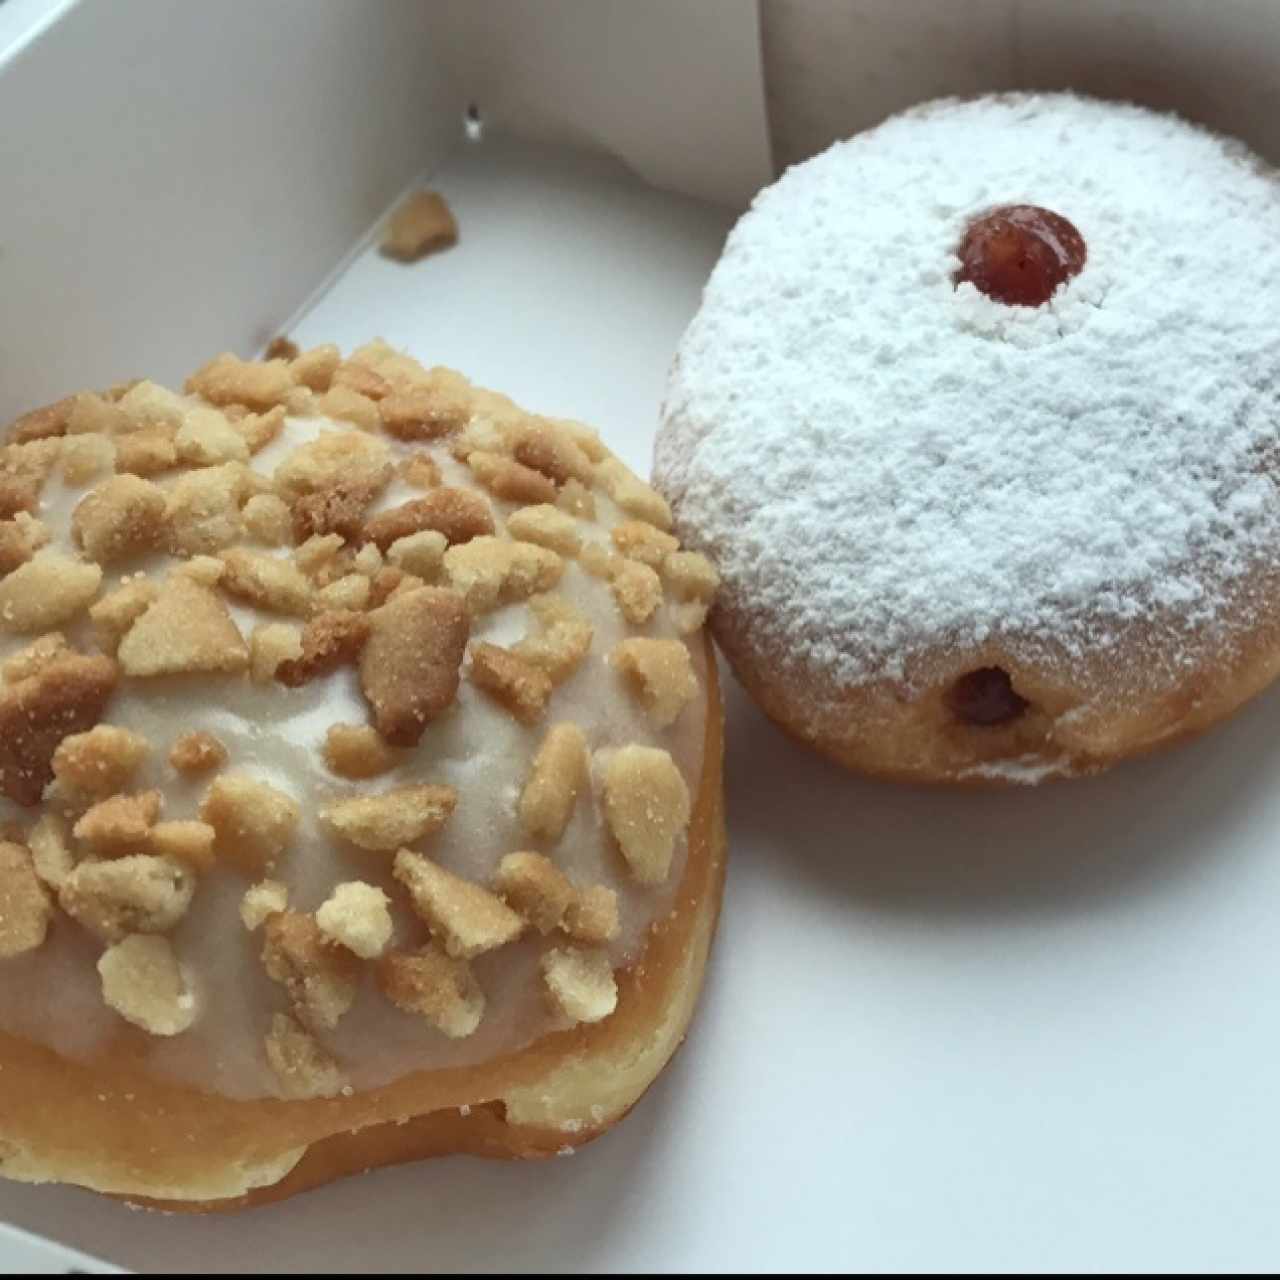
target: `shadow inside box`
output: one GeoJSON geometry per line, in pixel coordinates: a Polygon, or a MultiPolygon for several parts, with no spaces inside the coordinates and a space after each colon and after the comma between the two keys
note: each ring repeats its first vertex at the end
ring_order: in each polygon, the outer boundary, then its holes
{"type": "Polygon", "coordinates": [[[1232,856],[1233,838],[1280,781],[1280,685],[1257,698],[1229,721],[1191,742],[1118,766],[1096,777],[1046,782],[1040,786],[977,790],[906,785],[855,775],[798,744],[770,722],[731,677],[727,682],[727,793],[731,851],[754,861],[782,858],[791,884],[808,878],[814,888],[858,906],[960,918],[1015,912],[1057,914],[1087,910],[1105,900],[1152,892],[1216,857],[1232,856]]]}
{"type": "Polygon", "coordinates": [[[665,1185],[662,1140],[679,1118],[672,1114],[692,1092],[680,1084],[684,1055],[679,1053],[631,1113],[609,1132],[570,1156],[539,1161],[506,1161],[458,1155],[393,1166],[346,1178],[279,1203],[239,1213],[198,1215],[131,1210],[117,1202],[78,1189],[5,1184],[0,1192],[0,1216],[16,1225],[132,1269],[149,1273],[343,1273],[594,1272],[626,1252],[617,1233],[644,1229],[637,1209],[665,1185]]]}

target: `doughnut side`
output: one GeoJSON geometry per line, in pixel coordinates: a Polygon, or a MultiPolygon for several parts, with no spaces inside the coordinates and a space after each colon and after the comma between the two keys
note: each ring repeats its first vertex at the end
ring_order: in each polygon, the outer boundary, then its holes
{"type": "Polygon", "coordinates": [[[683,1039],[696,1002],[720,906],[726,853],[722,780],[723,733],[721,705],[708,637],[708,703],[703,760],[689,833],[689,854],[672,912],[652,925],[641,959],[618,975],[619,1007],[609,1020],[547,1035],[523,1050],[474,1067],[410,1074],[379,1090],[308,1101],[234,1100],[154,1080],[130,1053],[112,1053],[91,1064],[74,1062],[20,1037],[0,1035],[0,1071],[6,1084],[0,1099],[0,1174],[24,1182],[66,1182],[166,1210],[218,1211],[269,1203],[354,1172],[430,1156],[463,1153],[502,1158],[539,1158],[582,1145],[606,1131],[629,1111],[661,1071],[683,1039]]]}
{"type": "Polygon", "coordinates": [[[842,687],[828,676],[795,672],[758,644],[748,615],[723,605],[712,611],[712,630],[733,671],[755,701],[788,734],[848,768],[897,782],[986,786],[1025,785],[1097,773],[1121,761],[1186,741],[1226,719],[1280,676],[1280,608],[1251,614],[1249,623],[1222,649],[1201,648],[1196,661],[1171,672],[1160,669],[1157,652],[1135,635],[1122,653],[1100,656],[1087,666],[1029,658],[1024,649],[996,644],[966,651],[943,648],[913,656],[911,685],[887,681],[842,687]],[[1016,699],[1011,718],[1001,723],[972,723],[963,718],[956,694],[977,674],[998,673],[1016,699]]]}

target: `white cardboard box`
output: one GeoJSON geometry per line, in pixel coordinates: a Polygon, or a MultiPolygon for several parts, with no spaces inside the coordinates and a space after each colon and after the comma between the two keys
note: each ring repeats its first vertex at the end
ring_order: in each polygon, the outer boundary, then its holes
{"type": "MultiPolygon", "coordinates": [[[[1280,695],[1269,694],[1201,743],[1091,781],[999,796],[921,792],[853,779],[789,743],[731,687],[728,698],[729,890],[705,997],[689,1043],[628,1122],[575,1157],[534,1167],[457,1159],[377,1172],[235,1219],[140,1215],[79,1191],[0,1184],[0,1218],[136,1270],[1267,1270],[1280,1256],[1272,1154],[1280,1135],[1274,1064],[1279,1053],[1280,695]]],[[[668,360],[733,216],[770,166],[757,7],[746,0],[546,0],[517,4],[402,0],[113,0],[6,0],[0,10],[0,330],[0,417],[75,387],[144,371],[174,380],[217,348],[250,351],[279,329],[348,346],[375,334],[504,389],[533,408],[592,420],[634,465],[646,467],[668,360]],[[421,173],[450,197],[463,229],[458,248],[408,270],[360,248],[382,211],[421,173]],[[473,99],[490,126],[479,146],[462,142],[459,117],[473,99]],[[41,19],[45,34],[12,53],[41,19]]],[[[1275,156],[1280,13],[1266,2],[1016,3],[1012,0],[766,0],[763,23],[775,146],[787,157],[927,94],[1017,83],[1076,83],[1150,96],[1237,129],[1275,156]]],[[[0,1268],[31,1265],[0,1236],[0,1268]]]]}

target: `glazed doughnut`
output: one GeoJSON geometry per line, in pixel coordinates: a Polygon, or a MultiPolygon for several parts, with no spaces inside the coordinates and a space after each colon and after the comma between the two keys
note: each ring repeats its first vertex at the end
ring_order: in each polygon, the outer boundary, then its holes
{"type": "Polygon", "coordinates": [[[1266,686],[1280,670],[1280,383],[1280,184],[1241,144],[1141,108],[1057,94],[937,101],[906,112],[793,168],[761,194],[730,236],[673,365],[655,457],[655,484],[671,502],[679,536],[711,559],[723,579],[712,628],[739,677],[769,715],[797,737],[851,767],[903,780],[1000,783],[1084,774],[1208,728],[1266,686]]]}
{"type": "Polygon", "coordinates": [[[570,1150],[606,1130],[636,1102],[680,1043],[693,1010],[718,910],[724,861],[720,707],[705,621],[715,575],[671,535],[668,506],[580,423],[542,417],[376,341],[345,359],[331,346],[255,363],[221,355],[192,376],[181,394],[148,380],[77,395],[18,419],[0,453],[0,1139],[0,1173],[15,1179],[72,1183],[146,1204],[207,1210],[261,1203],[372,1166],[454,1151],[537,1157],[570,1150]]]}

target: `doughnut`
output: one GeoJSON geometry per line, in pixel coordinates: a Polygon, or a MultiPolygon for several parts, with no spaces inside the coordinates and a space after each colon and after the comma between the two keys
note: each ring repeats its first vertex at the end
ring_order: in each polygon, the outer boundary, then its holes
{"type": "Polygon", "coordinates": [[[0,1131],[0,1174],[23,1181],[71,1183],[145,1206],[210,1211],[262,1204],[370,1167],[453,1152],[528,1159],[570,1152],[607,1130],[633,1106],[681,1043],[694,1008],[719,908],[725,853],[720,702],[706,619],[716,578],[704,558],[679,546],[666,502],[581,423],[531,414],[447,368],[427,368],[378,340],[346,357],[329,345],[253,363],[223,354],[192,374],[181,393],[148,379],[75,395],[17,419],[0,448],[0,1131]]]}
{"type": "Polygon", "coordinates": [[[1018,94],[925,103],[792,168],[759,195],[730,235],[669,373],[653,479],[672,506],[677,536],[710,559],[723,582],[711,619],[714,635],[749,694],[787,732],[852,769],[904,781],[1001,785],[1083,775],[1208,729],[1270,684],[1280,667],[1280,184],[1242,144],[1147,109],[1064,94],[1018,94]]]}

